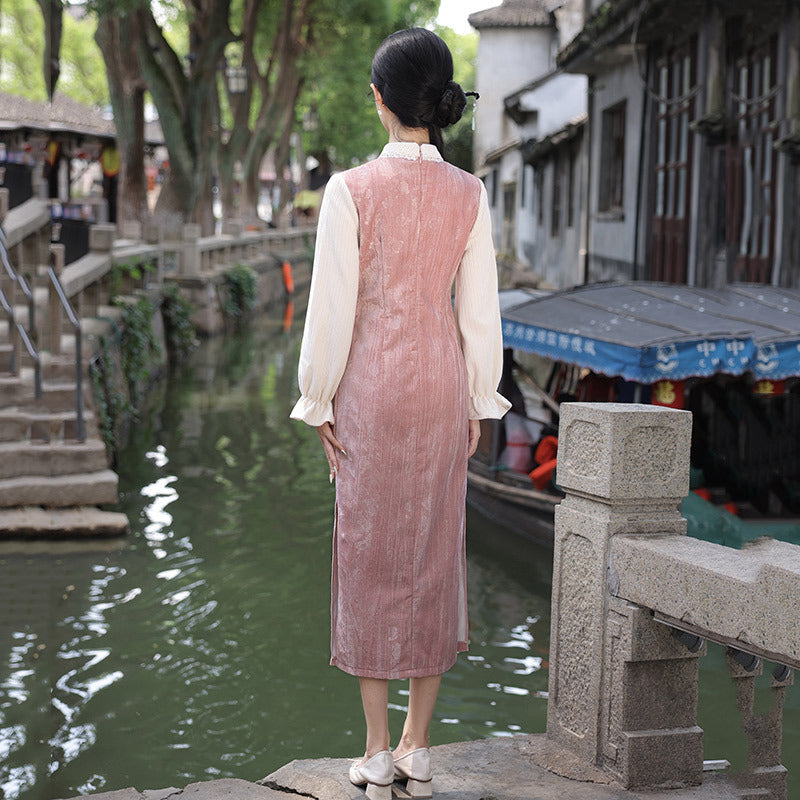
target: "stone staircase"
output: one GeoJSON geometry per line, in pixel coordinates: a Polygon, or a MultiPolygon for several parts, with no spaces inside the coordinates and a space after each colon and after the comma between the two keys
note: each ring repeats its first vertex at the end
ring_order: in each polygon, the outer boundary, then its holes
{"type": "MultiPolygon", "coordinates": [[[[39,348],[41,372],[41,394],[36,396],[35,370],[24,348],[15,347],[15,330],[10,331],[6,314],[0,318],[0,537],[115,535],[128,532],[128,521],[124,514],[102,510],[98,506],[117,503],[117,475],[109,466],[106,451],[93,413],[90,386],[87,376],[88,357],[83,360],[83,387],[85,438],[79,439],[75,351],[55,355],[39,348]],[[18,363],[11,369],[16,348],[18,363]]],[[[46,330],[51,288],[40,276],[33,293],[39,343],[53,341],[52,332],[46,330]]],[[[28,306],[13,304],[14,320],[27,326],[28,306]]],[[[10,279],[0,263],[4,281],[0,286],[8,296],[10,279]]],[[[7,229],[7,241],[13,243],[13,233],[7,229]]]]}

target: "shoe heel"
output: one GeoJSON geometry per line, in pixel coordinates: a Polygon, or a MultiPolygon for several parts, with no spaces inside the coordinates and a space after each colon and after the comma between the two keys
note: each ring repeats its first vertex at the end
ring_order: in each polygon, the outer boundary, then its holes
{"type": "Polygon", "coordinates": [[[406,785],[406,792],[415,800],[423,800],[426,798],[432,798],[432,781],[419,781],[409,778],[406,785]]]}
{"type": "Polygon", "coordinates": [[[392,800],[392,785],[381,785],[369,783],[366,788],[366,797],[370,800],[392,800]]]}

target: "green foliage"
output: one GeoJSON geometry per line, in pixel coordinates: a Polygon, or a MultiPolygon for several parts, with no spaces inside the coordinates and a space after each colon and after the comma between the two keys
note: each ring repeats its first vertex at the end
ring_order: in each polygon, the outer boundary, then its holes
{"type": "Polygon", "coordinates": [[[439,0],[391,0],[380,2],[369,0],[325,0],[318,10],[315,45],[301,64],[306,80],[298,107],[299,119],[312,112],[316,120],[316,129],[304,132],[304,146],[307,153],[327,154],[336,167],[349,167],[381,149],[386,140],[386,134],[378,119],[369,85],[372,55],[382,40],[394,30],[429,23],[438,11],[439,0]]]}
{"type": "MultiPolygon", "coordinates": [[[[437,26],[434,31],[445,40],[452,53],[454,62],[454,80],[461,84],[465,91],[474,90],[478,39],[477,33],[459,34],[449,28],[437,26]]],[[[473,135],[472,126],[474,99],[468,97],[467,106],[461,121],[443,131],[446,158],[450,162],[467,171],[472,171],[472,151],[473,135]]]]}
{"type": "MultiPolygon", "coordinates": [[[[45,42],[44,23],[40,7],[36,0],[2,0],[0,7],[0,90],[38,101],[46,101],[46,90],[42,67],[45,42]]],[[[61,74],[56,88],[74,99],[91,106],[106,105],[109,96],[104,61],[93,38],[97,23],[91,14],[78,18],[65,10],[60,56],[61,74]]]]}
{"type": "Polygon", "coordinates": [[[167,348],[170,362],[174,364],[179,362],[187,356],[197,344],[196,332],[190,318],[191,306],[187,300],[181,295],[178,285],[173,282],[164,287],[162,306],[162,313],[164,321],[167,348]]]}
{"type": "Polygon", "coordinates": [[[117,387],[114,380],[114,366],[111,343],[108,336],[100,336],[100,352],[90,365],[89,370],[99,430],[107,451],[113,458],[118,446],[117,435],[122,417],[132,410],[127,398],[117,387]]]}
{"type": "Polygon", "coordinates": [[[243,319],[249,311],[255,308],[257,301],[257,294],[256,290],[257,280],[256,272],[244,264],[238,264],[223,275],[223,285],[225,289],[226,295],[222,305],[222,310],[225,316],[235,319],[243,319]]]}
{"type": "Polygon", "coordinates": [[[141,298],[135,303],[125,305],[121,323],[121,342],[122,368],[134,409],[138,404],[141,389],[151,377],[153,363],[161,356],[161,348],[155,337],[152,325],[152,320],[155,310],[151,302],[145,298],[141,298]]]}
{"type": "Polygon", "coordinates": [[[120,293],[123,289],[123,283],[126,276],[135,281],[141,280],[143,275],[148,272],[152,272],[156,271],[156,267],[153,263],[147,262],[140,262],[132,260],[130,261],[112,265],[110,273],[110,293],[112,297],[120,293]]]}

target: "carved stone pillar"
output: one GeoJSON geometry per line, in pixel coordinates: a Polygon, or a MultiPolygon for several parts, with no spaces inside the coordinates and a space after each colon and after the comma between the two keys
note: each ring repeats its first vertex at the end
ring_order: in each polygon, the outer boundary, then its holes
{"type": "Polygon", "coordinates": [[[702,777],[702,731],[697,726],[697,657],[672,635],[670,629],[654,621],[649,611],[614,597],[615,575],[608,569],[610,544],[615,535],[684,536],[686,521],[679,515],[679,502],[688,490],[691,413],[644,405],[600,403],[563,403],[559,434],[558,482],[567,496],[556,509],[547,736],[572,750],[588,763],[603,767],[628,788],[674,787],[700,784],[702,777]]]}

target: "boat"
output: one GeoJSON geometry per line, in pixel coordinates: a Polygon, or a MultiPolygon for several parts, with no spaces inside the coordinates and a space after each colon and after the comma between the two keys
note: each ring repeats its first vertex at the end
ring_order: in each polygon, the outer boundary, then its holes
{"type": "Polygon", "coordinates": [[[700,537],[737,545],[766,532],[800,542],[800,291],[753,284],[734,284],[719,290],[641,281],[591,284],[557,292],[517,289],[500,292],[505,367],[500,389],[512,402],[512,409],[503,421],[482,420],[481,445],[468,466],[468,501],[488,517],[541,543],[552,544],[554,507],[563,496],[557,484],[557,434],[559,405],[564,401],[641,402],[693,411],[692,487],[695,492],[683,511],[700,537]]]}

